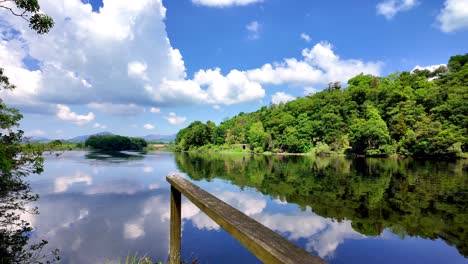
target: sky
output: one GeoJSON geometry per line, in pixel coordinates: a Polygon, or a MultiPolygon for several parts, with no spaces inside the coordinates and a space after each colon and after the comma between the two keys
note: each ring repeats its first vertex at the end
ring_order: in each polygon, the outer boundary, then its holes
{"type": "Polygon", "coordinates": [[[468,53],[468,0],[365,0],[359,1],[251,0],[39,0],[42,10],[54,19],[55,25],[48,34],[40,35],[29,29],[27,22],[11,15],[5,10],[0,9],[0,65],[17,88],[13,91],[0,91],[0,96],[8,105],[18,108],[24,116],[20,127],[26,135],[63,139],[106,131],[127,136],[142,136],[150,134],[172,134],[196,120],[220,122],[241,112],[252,112],[263,106],[284,102],[322,90],[328,83],[338,81],[345,84],[349,78],[361,73],[383,76],[399,71],[410,71],[417,66],[422,67],[445,64],[452,55],[468,53]]]}

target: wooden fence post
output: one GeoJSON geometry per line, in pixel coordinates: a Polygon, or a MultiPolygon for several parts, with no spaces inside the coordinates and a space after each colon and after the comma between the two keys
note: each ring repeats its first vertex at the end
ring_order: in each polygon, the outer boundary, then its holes
{"type": "Polygon", "coordinates": [[[171,186],[171,192],[170,205],[171,209],[170,228],[170,264],[180,264],[181,252],[181,192],[177,190],[174,186],[171,186]]]}

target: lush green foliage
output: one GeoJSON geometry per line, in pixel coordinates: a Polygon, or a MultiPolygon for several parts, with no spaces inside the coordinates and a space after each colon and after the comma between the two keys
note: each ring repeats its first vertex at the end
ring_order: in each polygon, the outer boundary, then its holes
{"type": "MultiPolygon", "coordinates": [[[[28,244],[29,236],[25,235],[33,231],[33,227],[19,216],[27,213],[38,214],[37,208],[28,208],[27,204],[38,199],[38,195],[31,193],[30,185],[23,179],[30,174],[37,174],[43,172],[43,159],[41,156],[41,151],[34,149],[27,145],[22,144],[22,140],[24,132],[17,129],[22,116],[18,110],[8,107],[0,98],[0,253],[2,263],[36,263],[49,262],[58,259],[57,251],[53,251],[50,255],[42,255],[41,250],[48,243],[44,240],[36,244],[28,244]],[[24,151],[26,147],[30,151],[24,151]]],[[[0,69],[0,89],[13,89],[14,87],[0,69]]]]}
{"type": "MultiPolygon", "coordinates": [[[[57,249],[48,254],[44,254],[42,250],[48,241],[43,240],[35,244],[29,243],[29,235],[33,230],[30,223],[21,218],[21,214],[37,214],[38,210],[34,207],[28,209],[27,204],[38,199],[38,195],[32,193],[29,184],[23,179],[30,174],[40,174],[43,170],[43,160],[41,156],[41,151],[26,145],[22,144],[23,131],[18,129],[19,123],[22,117],[18,110],[6,106],[0,97],[0,255],[2,263],[49,263],[60,260],[57,249]]],[[[8,10],[14,15],[22,18],[28,21],[30,28],[41,34],[48,32],[55,22],[48,16],[40,13],[40,7],[37,0],[5,0],[0,2],[0,8],[8,10]]],[[[11,90],[16,88],[4,74],[3,68],[0,67],[0,90],[11,90]]]]}
{"type": "Polygon", "coordinates": [[[40,6],[37,0],[4,0],[0,2],[0,8],[8,10],[12,15],[19,17],[25,20],[29,23],[30,28],[35,31],[39,34],[43,34],[48,32],[53,27],[54,23],[53,19],[51,17],[40,12],[40,6]],[[15,7],[9,4],[14,4],[15,7]]]}
{"type": "Polygon", "coordinates": [[[176,140],[176,151],[215,149],[216,146],[225,148],[237,144],[250,144],[250,149],[257,152],[264,151],[327,154],[348,152],[363,155],[381,155],[398,154],[412,156],[437,156],[458,157],[468,150],[468,123],[468,54],[451,57],[447,67],[442,67],[432,72],[425,70],[417,70],[412,73],[405,72],[384,77],[377,77],[369,75],[358,75],[348,81],[348,86],[343,90],[339,84],[334,83],[321,92],[283,104],[264,107],[257,111],[249,114],[241,113],[217,126],[210,122],[204,124],[198,121],[194,122],[178,133],[176,140]]]}
{"type": "Polygon", "coordinates": [[[308,156],[252,155],[236,155],[195,153],[175,153],[178,169],[186,173],[194,180],[207,180],[220,179],[227,180],[242,188],[254,188],[258,191],[275,199],[297,204],[304,210],[308,207],[313,208],[314,213],[339,221],[350,220],[355,230],[365,235],[374,236],[380,235],[386,229],[400,236],[412,236],[433,239],[441,239],[456,247],[463,256],[468,256],[468,181],[466,168],[468,161],[464,159],[453,162],[441,161],[427,161],[392,158],[381,159],[373,158],[319,157],[308,156]]]}
{"type": "Polygon", "coordinates": [[[85,146],[90,147],[96,149],[107,151],[116,151],[131,150],[140,151],[147,147],[147,143],[144,139],[138,138],[134,138],[116,135],[96,135],[88,138],[85,143],[85,146]]]}
{"type": "Polygon", "coordinates": [[[85,149],[85,147],[84,143],[80,142],[76,143],[68,142],[60,140],[54,140],[46,143],[38,142],[34,142],[26,143],[22,144],[24,153],[25,152],[37,152],[42,153],[47,152],[77,150],[81,150],[85,149]]]}

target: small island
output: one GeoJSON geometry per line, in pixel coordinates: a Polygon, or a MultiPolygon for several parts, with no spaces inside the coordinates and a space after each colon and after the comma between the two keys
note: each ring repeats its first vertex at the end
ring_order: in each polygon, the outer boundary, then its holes
{"type": "Polygon", "coordinates": [[[106,151],[142,151],[148,144],[144,139],[138,138],[127,137],[118,135],[93,135],[88,138],[85,142],[85,146],[94,149],[106,151]]]}

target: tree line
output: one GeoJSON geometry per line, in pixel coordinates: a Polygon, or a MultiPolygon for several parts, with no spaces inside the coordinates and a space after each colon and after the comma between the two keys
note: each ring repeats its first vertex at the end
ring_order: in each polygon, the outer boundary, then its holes
{"type": "Polygon", "coordinates": [[[255,112],[246,114],[242,112],[230,119],[225,120],[217,126],[211,121],[204,123],[196,121],[178,132],[175,142],[177,151],[229,149],[236,144],[248,144],[254,153],[263,151],[301,153],[313,152],[317,154],[346,153],[373,156],[397,154],[408,156],[431,156],[462,157],[467,150],[468,106],[468,54],[451,57],[447,65],[434,70],[415,70],[411,72],[395,73],[385,77],[360,74],[349,80],[346,88],[342,89],[340,83],[332,83],[322,91],[284,104],[265,106],[255,112]]]}

